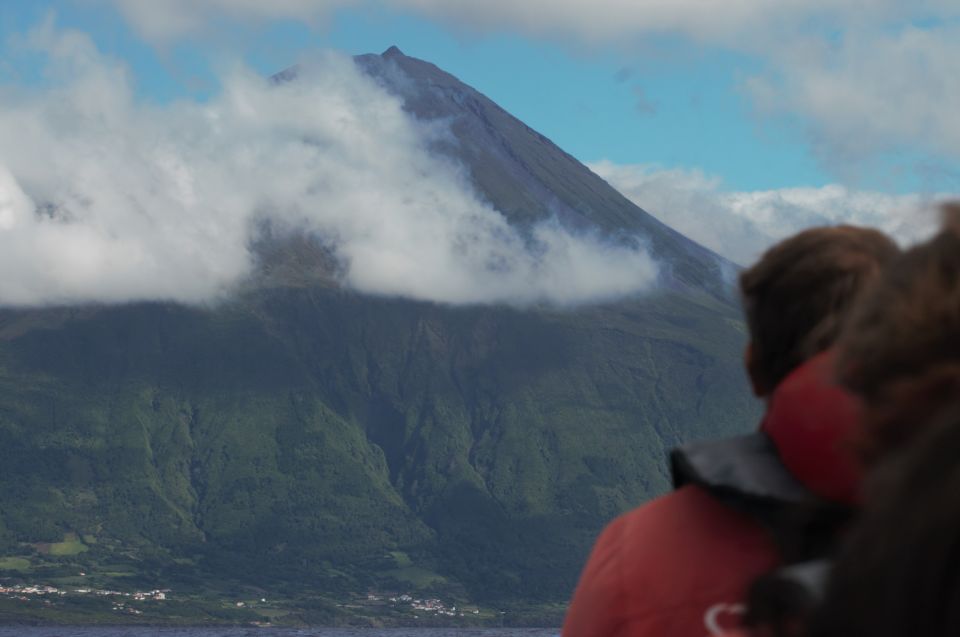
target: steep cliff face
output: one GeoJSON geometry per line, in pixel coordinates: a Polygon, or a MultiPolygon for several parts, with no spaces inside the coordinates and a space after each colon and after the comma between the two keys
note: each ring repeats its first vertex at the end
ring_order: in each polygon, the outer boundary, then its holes
{"type": "Polygon", "coordinates": [[[405,97],[408,109],[420,118],[450,118],[454,135],[440,151],[455,155],[469,172],[478,191],[519,227],[551,215],[574,228],[596,228],[612,237],[644,236],[667,273],[662,290],[637,298],[577,310],[458,307],[357,295],[337,288],[323,273],[324,254],[308,241],[262,247],[268,272],[238,297],[212,310],[157,304],[0,312],[0,556],[28,556],[40,573],[66,561],[126,581],[226,582],[305,586],[327,591],[359,591],[371,586],[464,589],[475,599],[566,599],[593,538],[606,519],[668,488],[663,453],[679,441],[745,430],[753,425],[757,410],[739,370],[744,328],[722,277],[725,263],[640,210],[558,148],[476,92],[431,65],[393,51],[358,62],[405,97]],[[73,555],[57,556],[48,546],[73,535],[73,555]]]}

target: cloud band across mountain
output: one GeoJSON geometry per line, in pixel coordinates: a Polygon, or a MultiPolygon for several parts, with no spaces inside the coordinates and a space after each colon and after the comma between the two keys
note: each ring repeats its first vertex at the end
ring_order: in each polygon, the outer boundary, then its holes
{"type": "Polygon", "coordinates": [[[403,110],[401,101],[358,70],[351,59],[327,53],[305,64],[299,81],[276,85],[240,68],[224,80],[222,92],[207,102],[179,102],[165,107],[136,102],[125,66],[102,56],[84,34],[58,31],[49,24],[30,35],[29,44],[48,58],[52,87],[9,95],[0,108],[0,305],[26,305],[159,299],[197,303],[221,298],[252,272],[255,259],[250,248],[263,221],[320,237],[340,261],[342,283],[359,291],[449,303],[583,303],[632,294],[648,288],[657,277],[657,267],[641,248],[609,243],[598,235],[573,234],[552,220],[520,231],[477,195],[462,167],[430,150],[431,144],[449,134],[442,124],[417,121],[403,110]]]}

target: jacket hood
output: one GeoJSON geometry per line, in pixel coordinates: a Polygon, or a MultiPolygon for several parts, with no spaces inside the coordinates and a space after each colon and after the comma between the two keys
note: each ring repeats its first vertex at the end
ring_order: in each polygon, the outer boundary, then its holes
{"type": "Polygon", "coordinates": [[[770,400],[767,413],[758,432],[720,440],[689,443],[673,451],[670,459],[675,487],[694,483],[734,504],[749,505],[766,502],[799,503],[817,498],[843,505],[855,505],[859,502],[860,474],[852,444],[860,423],[861,409],[857,399],[836,384],[833,373],[834,355],[828,352],[806,361],[779,384],[770,400]]]}
{"type": "Polygon", "coordinates": [[[828,351],[809,360],[791,373],[774,391],[761,430],[771,439],[784,466],[801,483],[814,494],[825,500],[851,505],[859,503],[861,472],[853,447],[861,423],[862,408],[858,399],[837,384],[834,373],[835,356],[833,351],[828,351]]]}

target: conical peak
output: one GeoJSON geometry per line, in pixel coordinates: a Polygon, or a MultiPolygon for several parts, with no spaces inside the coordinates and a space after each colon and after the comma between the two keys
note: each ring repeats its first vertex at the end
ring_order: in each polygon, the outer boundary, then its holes
{"type": "Polygon", "coordinates": [[[391,57],[404,56],[403,52],[397,47],[398,46],[393,45],[386,50],[381,56],[385,58],[391,57]]]}

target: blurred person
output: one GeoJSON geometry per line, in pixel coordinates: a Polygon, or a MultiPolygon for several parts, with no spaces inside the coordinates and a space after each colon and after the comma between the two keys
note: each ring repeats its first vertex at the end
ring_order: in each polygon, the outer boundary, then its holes
{"type": "Polygon", "coordinates": [[[919,431],[915,443],[879,464],[869,480],[869,495],[860,519],[850,534],[832,569],[824,599],[805,634],[809,637],[873,637],[919,635],[930,637],[960,635],[960,515],[960,396],[959,392],[951,406],[944,409],[919,431]]]}
{"type": "Polygon", "coordinates": [[[809,618],[816,617],[811,633],[821,637],[833,635],[957,634],[959,617],[946,612],[960,601],[960,589],[949,580],[960,575],[950,564],[952,552],[960,547],[960,507],[955,503],[951,480],[960,484],[960,267],[960,204],[944,206],[944,228],[936,237],[903,253],[888,269],[854,311],[838,345],[839,380],[862,399],[864,421],[859,443],[865,460],[873,472],[871,498],[834,571],[820,582],[792,582],[783,570],[762,576],[753,585],[747,616],[753,635],[805,635],[809,618]],[[826,596],[822,608],[816,610],[821,596],[826,596]]]}
{"type": "Polygon", "coordinates": [[[786,560],[799,561],[820,553],[820,540],[829,543],[846,510],[858,500],[859,476],[851,455],[842,447],[860,419],[857,402],[833,382],[834,360],[830,351],[854,303],[899,251],[889,238],[875,230],[843,226],[808,230],[777,244],[739,278],[750,341],[745,354],[745,365],[756,395],[767,402],[766,413],[758,433],[717,442],[691,444],[672,453],[671,461],[676,490],[616,519],[600,534],[581,576],[564,623],[563,637],[720,635],[740,624],[749,583],[786,560]],[[780,528],[793,514],[808,507],[825,515],[803,516],[804,533],[783,533],[780,528]],[[798,536],[803,546],[790,546],[798,536]]]}
{"type": "Polygon", "coordinates": [[[880,459],[904,447],[943,406],[952,404],[960,387],[960,202],[944,206],[944,227],[934,238],[905,252],[853,315],[843,336],[838,365],[843,385],[862,398],[865,408],[865,456],[868,461],[880,459]]]}

